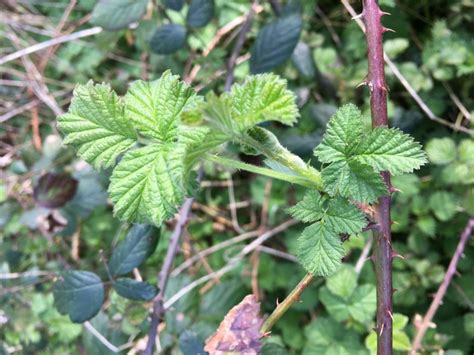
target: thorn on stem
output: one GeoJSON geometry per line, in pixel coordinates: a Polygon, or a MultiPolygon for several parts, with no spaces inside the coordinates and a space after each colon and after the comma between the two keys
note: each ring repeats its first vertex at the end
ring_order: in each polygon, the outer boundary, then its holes
{"type": "Polygon", "coordinates": [[[357,88],[364,86],[367,86],[368,84],[369,83],[365,80],[360,83],[356,85],[356,89],[357,88]]]}
{"type": "Polygon", "coordinates": [[[267,337],[271,335],[271,331],[266,331],[268,332],[263,333],[261,337],[263,338],[267,337]]]}
{"type": "Polygon", "coordinates": [[[401,190],[393,186],[390,186],[389,188],[389,192],[392,193],[398,192],[402,192],[401,190]]]}
{"type": "Polygon", "coordinates": [[[384,324],[383,322],[380,330],[379,336],[383,336],[382,335],[384,328],[384,324]]]}
{"type": "Polygon", "coordinates": [[[387,309],[387,313],[390,317],[393,323],[394,318],[392,312],[391,311],[387,309]]]}
{"type": "Polygon", "coordinates": [[[381,16],[388,15],[389,15],[390,17],[391,13],[383,11],[381,11],[379,12],[381,16]]]}
{"type": "Polygon", "coordinates": [[[363,13],[361,13],[357,15],[352,17],[351,19],[354,20],[358,19],[363,18],[364,14],[363,16],[363,13]]]}
{"type": "Polygon", "coordinates": [[[382,27],[382,29],[383,33],[387,32],[391,32],[395,33],[396,31],[390,28],[382,27]]]}
{"type": "Polygon", "coordinates": [[[399,291],[397,288],[392,288],[392,296],[395,292],[399,291]]]}
{"type": "Polygon", "coordinates": [[[398,257],[402,259],[404,259],[406,258],[397,252],[393,250],[392,253],[392,258],[398,257]]]}

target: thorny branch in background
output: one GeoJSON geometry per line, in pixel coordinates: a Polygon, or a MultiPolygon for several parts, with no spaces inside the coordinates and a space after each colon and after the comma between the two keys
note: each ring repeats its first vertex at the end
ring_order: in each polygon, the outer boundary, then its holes
{"type": "Polygon", "coordinates": [[[452,279],[456,271],[458,263],[462,256],[466,245],[474,230],[474,219],[470,219],[460,237],[460,239],[444,277],[427,312],[420,323],[415,325],[417,329],[412,345],[411,351],[414,355],[421,347],[423,338],[433,319],[439,307],[442,303],[443,298],[446,293],[452,279]]]}

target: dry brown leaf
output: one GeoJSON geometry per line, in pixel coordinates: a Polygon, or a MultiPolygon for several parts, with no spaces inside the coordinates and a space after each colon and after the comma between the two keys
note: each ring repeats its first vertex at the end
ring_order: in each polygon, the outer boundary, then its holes
{"type": "Polygon", "coordinates": [[[247,295],[240,303],[232,308],[227,314],[215,333],[207,339],[205,349],[210,355],[220,355],[232,353],[241,354],[259,354],[261,347],[261,335],[260,330],[263,320],[260,315],[260,303],[258,303],[254,295],[247,295]]]}

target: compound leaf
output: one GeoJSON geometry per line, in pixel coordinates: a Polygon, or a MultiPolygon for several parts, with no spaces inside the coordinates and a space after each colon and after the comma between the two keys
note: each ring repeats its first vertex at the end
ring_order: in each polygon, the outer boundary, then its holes
{"type": "Polygon", "coordinates": [[[58,127],[66,136],[64,143],[73,145],[78,148],[78,155],[98,169],[102,167],[109,167],[115,164],[117,156],[134,145],[137,138],[134,128],[124,114],[124,105],[107,84],[93,84],[91,80],[87,85],[78,85],[74,91],[72,102],[67,113],[58,117],[58,127]]]}
{"type": "Polygon", "coordinates": [[[121,278],[113,281],[112,285],[116,292],[121,296],[132,300],[139,301],[147,301],[152,299],[157,295],[158,289],[154,286],[148,283],[128,278],[121,278]]]}
{"type": "Polygon", "coordinates": [[[341,263],[341,260],[344,255],[344,249],[338,234],[333,232],[325,223],[318,222],[306,228],[298,240],[298,258],[303,267],[309,272],[321,276],[327,276],[333,273],[341,263]]]}
{"type": "Polygon", "coordinates": [[[108,265],[112,276],[116,276],[126,274],[130,272],[137,267],[151,254],[153,246],[155,245],[153,238],[153,228],[149,225],[134,225],[127,234],[124,240],[119,243],[114,249],[108,265]]]}
{"type": "Polygon", "coordinates": [[[251,50],[250,67],[250,71],[255,74],[269,71],[287,61],[291,56],[298,42],[302,28],[302,21],[299,15],[295,14],[285,17],[279,18],[268,24],[263,27],[258,34],[255,42],[251,50]]]}
{"type": "Polygon", "coordinates": [[[149,0],[99,0],[92,13],[91,22],[102,27],[106,30],[113,31],[126,28],[132,23],[141,19],[145,13],[149,0]]]}
{"type": "Polygon", "coordinates": [[[184,150],[171,144],[153,144],[128,152],[114,170],[110,180],[109,192],[114,206],[114,213],[119,219],[141,223],[148,223],[158,226],[168,218],[172,217],[183,200],[185,195],[185,188],[183,182],[183,158],[184,150]]]}
{"type": "Polygon", "coordinates": [[[104,301],[104,288],[101,280],[95,273],[84,271],[67,271],[61,275],[59,279],[55,284],[53,290],[55,306],[61,314],[67,314],[73,323],[81,323],[93,318],[99,311],[104,301]]]}
{"type": "Polygon", "coordinates": [[[325,212],[324,220],[333,231],[337,233],[342,233],[355,234],[360,232],[367,223],[364,215],[361,210],[351,203],[346,199],[340,197],[336,197],[329,200],[327,209],[325,212]]]}
{"type": "Polygon", "coordinates": [[[160,79],[151,82],[139,81],[133,82],[124,98],[126,106],[126,115],[143,135],[156,139],[161,142],[171,142],[177,140],[177,130],[181,115],[188,105],[192,104],[196,98],[193,89],[180,80],[178,76],[172,75],[170,71],[165,71],[160,79]]]}
{"type": "Polygon", "coordinates": [[[374,128],[360,144],[357,148],[355,154],[355,159],[372,167],[377,171],[388,171],[393,175],[405,173],[409,173],[423,165],[427,162],[426,155],[422,150],[420,144],[414,141],[413,138],[397,129],[374,128]]]}
{"type": "Polygon", "coordinates": [[[319,220],[323,217],[324,213],[322,203],[322,199],[320,193],[314,190],[309,190],[305,195],[301,201],[294,206],[288,208],[288,212],[295,218],[301,221],[306,223],[311,222],[315,222],[319,220]]]}
{"type": "Polygon", "coordinates": [[[331,164],[324,168],[321,173],[326,191],[333,196],[338,194],[344,197],[347,197],[360,202],[370,203],[374,201],[379,197],[388,193],[387,188],[379,174],[374,171],[371,167],[360,163],[356,161],[349,161],[342,160],[331,164]]]}
{"type": "Polygon", "coordinates": [[[359,141],[364,129],[361,119],[361,112],[356,106],[352,104],[341,106],[331,118],[329,122],[321,143],[315,150],[315,154],[322,163],[328,163],[346,159],[351,153],[356,145],[359,141]]]}

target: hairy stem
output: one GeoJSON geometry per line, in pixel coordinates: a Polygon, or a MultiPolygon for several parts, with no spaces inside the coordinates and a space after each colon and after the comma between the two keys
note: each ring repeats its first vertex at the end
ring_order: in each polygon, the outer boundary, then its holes
{"type": "MultiPolygon", "coordinates": [[[[373,231],[374,242],[373,255],[377,286],[377,353],[385,355],[392,354],[392,317],[393,312],[392,301],[392,258],[393,254],[391,243],[391,219],[390,214],[391,196],[387,195],[379,198],[378,203],[374,206],[375,212],[375,219],[379,227],[373,231]]],[[[368,52],[368,73],[367,84],[370,90],[371,97],[370,102],[371,103],[372,127],[388,126],[387,107],[387,89],[385,81],[383,45],[383,34],[386,30],[381,23],[381,18],[384,14],[379,8],[377,0],[363,0],[363,10],[362,17],[365,23],[368,52]]],[[[390,176],[388,172],[381,172],[382,176],[390,192],[390,176]]]]}
{"type": "Polygon", "coordinates": [[[284,173],[267,168],[261,167],[235,160],[208,154],[206,156],[206,160],[232,168],[249,172],[285,181],[294,184],[315,188],[315,185],[312,181],[300,176],[292,175],[284,173]]]}
{"type": "Polygon", "coordinates": [[[261,328],[261,333],[264,335],[270,331],[273,326],[287,311],[294,303],[299,301],[300,297],[303,292],[307,287],[314,280],[315,276],[312,274],[308,273],[289,294],[282,303],[278,303],[277,307],[275,309],[272,313],[266,320],[263,324],[261,328]]]}

